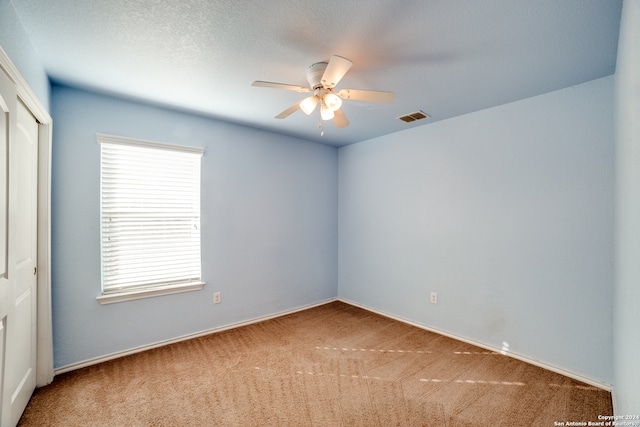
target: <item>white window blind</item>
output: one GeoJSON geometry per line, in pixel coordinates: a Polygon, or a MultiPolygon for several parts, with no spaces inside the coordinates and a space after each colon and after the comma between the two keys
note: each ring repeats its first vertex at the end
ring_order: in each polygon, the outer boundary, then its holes
{"type": "Polygon", "coordinates": [[[101,146],[101,242],[102,264],[102,295],[192,283],[201,281],[200,228],[200,164],[203,149],[144,141],[98,134],[97,139],[101,146]]]}

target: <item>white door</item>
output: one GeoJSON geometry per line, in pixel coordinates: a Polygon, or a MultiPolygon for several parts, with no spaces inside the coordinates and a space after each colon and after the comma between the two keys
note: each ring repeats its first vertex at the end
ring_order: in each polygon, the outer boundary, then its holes
{"type": "Polygon", "coordinates": [[[2,408],[4,404],[4,387],[6,348],[7,322],[11,305],[12,284],[10,280],[9,267],[10,263],[8,245],[9,230],[8,215],[9,198],[7,182],[9,181],[9,160],[8,153],[9,141],[9,132],[16,127],[10,125],[16,106],[16,89],[8,78],[0,70],[0,414],[4,420],[4,412],[2,408]]]}
{"type": "MultiPolygon", "coordinates": [[[[5,244],[6,273],[3,278],[0,308],[3,322],[3,362],[1,422],[2,427],[16,425],[35,388],[36,380],[36,372],[37,294],[36,290],[37,242],[37,177],[38,125],[35,119],[22,103],[17,100],[15,89],[5,91],[6,81],[0,84],[0,96],[5,102],[4,118],[8,126],[8,131],[2,134],[8,145],[8,174],[4,174],[7,183],[6,198],[8,216],[0,225],[7,230],[8,238],[5,244]]],[[[7,80],[4,74],[0,72],[0,79],[7,80]]]]}

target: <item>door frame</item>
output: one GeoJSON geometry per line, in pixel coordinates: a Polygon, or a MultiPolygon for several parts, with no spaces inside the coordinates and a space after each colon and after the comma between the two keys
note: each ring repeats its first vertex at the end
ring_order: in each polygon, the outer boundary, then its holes
{"type": "Polygon", "coordinates": [[[37,252],[37,344],[36,385],[40,387],[52,383],[54,374],[53,365],[53,347],[51,293],[51,223],[50,219],[51,193],[51,159],[52,137],[52,118],[0,45],[0,67],[16,85],[18,99],[22,101],[38,122],[38,192],[37,201],[38,205],[37,220],[38,235],[37,240],[38,247],[37,252]]]}

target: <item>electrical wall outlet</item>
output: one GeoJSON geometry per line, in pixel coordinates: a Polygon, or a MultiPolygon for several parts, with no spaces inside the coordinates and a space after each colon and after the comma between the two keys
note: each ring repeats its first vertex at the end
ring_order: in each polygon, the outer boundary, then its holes
{"type": "Polygon", "coordinates": [[[221,301],[221,293],[219,292],[214,292],[213,295],[213,303],[215,304],[219,304],[221,301]]]}
{"type": "Polygon", "coordinates": [[[430,295],[430,302],[433,304],[437,304],[438,297],[437,292],[431,292],[430,295]]]}

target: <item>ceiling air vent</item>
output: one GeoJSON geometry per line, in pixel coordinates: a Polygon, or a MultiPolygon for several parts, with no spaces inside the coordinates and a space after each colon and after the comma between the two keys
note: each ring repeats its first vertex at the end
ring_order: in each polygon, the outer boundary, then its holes
{"type": "Polygon", "coordinates": [[[425,119],[430,117],[430,116],[422,111],[417,111],[409,114],[398,117],[397,118],[402,121],[408,123],[410,123],[419,120],[425,119]]]}

